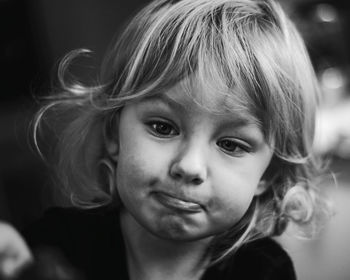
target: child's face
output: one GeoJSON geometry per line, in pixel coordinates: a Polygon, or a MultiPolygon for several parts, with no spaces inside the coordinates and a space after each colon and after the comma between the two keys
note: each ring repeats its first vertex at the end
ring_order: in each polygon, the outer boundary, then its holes
{"type": "MultiPolygon", "coordinates": [[[[158,97],[153,97],[128,105],[121,111],[119,127],[119,152],[117,158],[117,186],[120,197],[128,214],[147,230],[159,237],[175,240],[196,240],[220,233],[237,223],[247,210],[254,196],[262,192],[263,188],[258,184],[272,157],[272,151],[265,141],[262,133],[257,125],[241,118],[238,113],[214,114],[203,110],[177,86],[158,97]]],[[[193,88],[194,94],[202,94],[200,90],[193,88]]],[[[216,100],[220,105],[220,100],[216,100]]]]}

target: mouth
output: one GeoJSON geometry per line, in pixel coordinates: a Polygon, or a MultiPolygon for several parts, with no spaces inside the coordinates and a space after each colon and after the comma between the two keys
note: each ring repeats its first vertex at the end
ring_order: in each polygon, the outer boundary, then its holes
{"type": "Polygon", "coordinates": [[[203,211],[203,209],[202,205],[197,202],[190,200],[177,197],[174,196],[166,193],[160,192],[154,192],[153,194],[156,200],[166,207],[169,208],[176,210],[181,211],[192,213],[197,213],[203,211]]]}

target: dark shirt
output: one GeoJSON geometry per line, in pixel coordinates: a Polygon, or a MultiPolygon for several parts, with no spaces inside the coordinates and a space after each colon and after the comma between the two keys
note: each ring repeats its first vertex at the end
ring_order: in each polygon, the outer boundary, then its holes
{"type": "MultiPolygon", "coordinates": [[[[45,214],[43,218],[32,225],[23,232],[25,239],[34,252],[39,252],[48,248],[52,248],[65,258],[70,265],[80,272],[84,279],[92,280],[99,279],[128,280],[125,250],[122,233],[120,228],[118,210],[105,208],[91,210],[81,210],[70,208],[52,208],[45,214]]],[[[206,280],[232,279],[237,280],[292,280],[296,279],[295,273],[291,259],[278,243],[269,238],[264,238],[244,245],[232,256],[227,258],[222,264],[209,267],[201,279],[206,280]]]]}

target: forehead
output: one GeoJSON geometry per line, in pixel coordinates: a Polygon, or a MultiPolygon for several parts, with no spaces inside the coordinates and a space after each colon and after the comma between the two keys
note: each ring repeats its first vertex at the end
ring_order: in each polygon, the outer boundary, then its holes
{"type": "Polygon", "coordinates": [[[230,120],[234,120],[242,124],[252,124],[256,125],[260,128],[261,123],[254,114],[249,106],[247,98],[241,93],[235,92],[226,88],[211,84],[204,84],[193,79],[185,79],[174,86],[155,95],[146,98],[146,100],[152,100],[152,102],[162,102],[173,108],[184,111],[191,112],[204,112],[230,120]]]}

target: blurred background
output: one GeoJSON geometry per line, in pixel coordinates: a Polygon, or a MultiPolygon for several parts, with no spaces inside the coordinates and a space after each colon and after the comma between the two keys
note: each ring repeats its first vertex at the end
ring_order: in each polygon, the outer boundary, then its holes
{"type": "MultiPolygon", "coordinates": [[[[34,113],[38,108],[38,99],[48,93],[58,62],[68,51],[79,48],[88,48],[94,52],[88,66],[78,69],[79,75],[88,78],[95,74],[110,40],[127,19],[148,1],[144,0],[34,0],[0,0],[0,158],[0,219],[10,222],[20,229],[37,219],[46,208],[55,204],[51,190],[50,171],[35,152],[29,140],[31,136],[30,125],[34,113]]],[[[297,240],[290,231],[279,238],[294,260],[299,280],[341,280],[350,279],[350,93],[350,0],[330,0],[326,1],[306,0],[280,0],[282,5],[294,20],[304,37],[322,88],[324,103],[318,112],[317,133],[315,148],[317,152],[332,159],[331,169],[337,179],[337,187],[330,187],[329,195],[333,198],[336,211],[335,216],[315,240],[297,240]]],[[[331,178],[323,183],[324,187],[335,185],[331,178]]]]}

